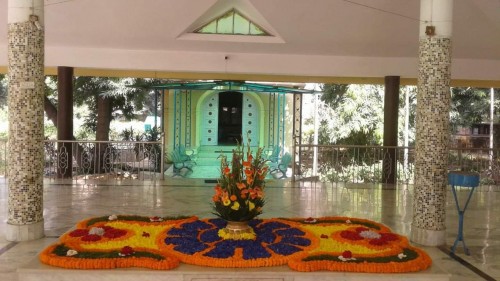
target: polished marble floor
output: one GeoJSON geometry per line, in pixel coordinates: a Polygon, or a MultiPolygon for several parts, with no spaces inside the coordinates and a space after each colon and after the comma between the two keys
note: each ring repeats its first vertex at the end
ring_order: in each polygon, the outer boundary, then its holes
{"type": "MultiPolygon", "coordinates": [[[[7,218],[7,188],[5,183],[0,182],[0,281],[17,281],[16,270],[33,260],[44,247],[56,241],[59,236],[81,220],[89,217],[113,214],[132,214],[152,216],[189,215],[196,215],[200,217],[212,217],[210,202],[214,184],[171,185],[161,181],[149,184],[100,184],[58,183],[47,181],[45,185],[44,198],[45,238],[31,242],[11,243],[6,241],[3,235],[7,218]]],[[[347,216],[371,219],[388,225],[393,231],[408,236],[411,229],[413,187],[409,186],[387,186],[371,184],[325,184],[310,182],[292,184],[288,182],[283,188],[272,182],[266,190],[266,202],[265,211],[262,217],[296,217],[347,216]]],[[[457,250],[457,255],[471,265],[495,279],[500,279],[500,191],[497,187],[481,186],[474,194],[465,216],[465,240],[471,251],[471,256],[464,255],[461,245],[457,250]]],[[[450,280],[486,280],[439,249],[432,247],[423,247],[433,258],[434,264],[452,275],[450,280]]],[[[450,191],[447,201],[447,244],[452,245],[456,237],[458,218],[454,201],[450,191]]],[[[459,192],[459,199],[464,200],[468,190],[463,190],[459,192]]]]}

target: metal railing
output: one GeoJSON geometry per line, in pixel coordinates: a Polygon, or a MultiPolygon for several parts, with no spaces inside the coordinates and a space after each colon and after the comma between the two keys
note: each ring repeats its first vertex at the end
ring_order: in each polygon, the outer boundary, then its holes
{"type": "MultiPolygon", "coordinates": [[[[45,140],[45,157],[44,176],[48,179],[58,179],[71,168],[70,176],[73,181],[96,181],[111,180],[115,181],[132,180],[163,180],[165,168],[164,164],[165,154],[163,141],[150,142],[142,141],[137,142],[123,141],[65,141],[45,140]],[[72,159],[71,166],[68,160],[71,153],[72,159]]],[[[318,179],[325,182],[372,183],[386,183],[388,178],[383,176],[393,173],[397,183],[413,184],[414,176],[415,148],[410,147],[357,146],[352,145],[300,145],[300,161],[296,158],[295,179],[318,179]]],[[[449,152],[448,170],[452,171],[459,170],[477,172],[481,177],[481,185],[500,185],[500,149],[468,148],[452,148],[449,152]]],[[[7,140],[0,140],[0,178],[7,176],[7,161],[8,145],[7,140]]]]}
{"type": "MultiPolygon", "coordinates": [[[[163,179],[164,163],[164,145],[163,141],[138,141],[134,142],[126,141],[66,141],[44,140],[44,179],[71,179],[75,181],[92,182],[90,181],[152,180],[154,181],[163,179]]],[[[0,176],[7,177],[7,161],[8,145],[7,140],[0,140],[0,176]]]]}
{"type": "MultiPolygon", "coordinates": [[[[295,177],[299,179],[307,179],[312,178],[327,182],[374,183],[387,183],[387,175],[393,174],[397,183],[413,184],[414,178],[415,152],[414,147],[357,146],[353,145],[300,145],[300,156],[296,165],[295,177]]],[[[457,170],[475,172],[480,174],[482,184],[495,185],[500,185],[500,149],[450,148],[448,162],[448,168],[451,172],[457,170]]]]}
{"type": "Polygon", "coordinates": [[[70,176],[75,180],[123,180],[127,179],[148,180],[156,180],[163,179],[164,160],[163,141],[136,141],[132,142],[128,141],[65,141],[45,140],[45,164],[44,173],[46,178],[54,179],[63,177],[62,175],[68,173],[68,169],[71,169],[70,176]],[[68,159],[72,159],[71,166],[68,159]]]}

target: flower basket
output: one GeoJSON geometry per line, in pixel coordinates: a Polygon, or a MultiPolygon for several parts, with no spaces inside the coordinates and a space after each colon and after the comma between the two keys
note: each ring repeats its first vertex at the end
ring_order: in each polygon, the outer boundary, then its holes
{"type": "Polygon", "coordinates": [[[259,148],[254,156],[248,144],[245,154],[243,147],[239,145],[232,153],[232,159],[229,164],[226,156],[221,156],[221,174],[215,189],[215,193],[212,199],[213,201],[214,214],[227,221],[242,222],[247,222],[251,220],[262,213],[263,207],[265,202],[264,197],[265,179],[268,171],[268,167],[266,161],[263,157],[263,148],[259,148]]]}

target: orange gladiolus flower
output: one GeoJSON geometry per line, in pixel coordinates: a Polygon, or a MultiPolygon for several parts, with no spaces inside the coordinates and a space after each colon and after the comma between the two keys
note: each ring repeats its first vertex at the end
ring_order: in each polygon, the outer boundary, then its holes
{"type": "Polygon", "coordinates": [[[235,196],[234,194],[230,196],[230,200],[232,201],[236,201],[237,199],[236,194],[235,196]]]}
{"type": "Polygon", "coordinates": [[[236,183],[236,185],[238,188],[240,190],[244,189],[246,186],[243,182],[240,182],[236,183]]]}
{"type": "Polygon", "coordinates": [[[253,170],[248,168],[245,169],[245,174],[247,177],[253,175],[253,170]]]}
{"type": "Polygon", "coordinates": [[[256,187],[254,190],[255,193],[258,198],[262,198],[264,195],[264,193],[260,187],[256,187]]]}
{"type": "Polygon", "coordinates": [[[264,167],[263,168],[258,170],[257,173],[259,175],[259,179],[264,179],[268,169],[268,167],[266,166],[264,167]]]}
{"type": "Polygon", "coordinates": [[[247,182],[248,186],[251,186],[253,184],[254,180],[254,178],[252,176],[248,176],[247,178],[247,182]]]}
{"type": "Polygon", "coordinates": [[[224,172],[225,175],[228,175],[230,172],[230,168],[229,167],[225,167],[223,172],[224,172]]]}
{"type": "Polygon", "coordinates": [[[251,199],[255,199],[257,196],[257,194],[254,189],[251,189],[250,188],[249,193],[251,199]]]}
{"type": "Polygon", "coordinates": [[[216,185],[215,190],[216,195],[220,196],[222,193],[222,187],[221,189],[220,185],[216,185]]]}
{"type": "Polygon", "coordinates": [[[212,199],[214,203],[215,202],[219,202],[220,201],[220,197],[217,195],[213,195],[212,199]]]}

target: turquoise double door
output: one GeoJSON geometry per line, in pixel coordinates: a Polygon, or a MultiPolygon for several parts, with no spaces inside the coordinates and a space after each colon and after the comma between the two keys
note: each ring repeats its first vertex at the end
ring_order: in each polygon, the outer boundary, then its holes
{"type": "Polygon", "coordinates": [[[219,109],[219,93],[213,93],[204,100],[201,107],[201,145],[206,146],[214,146],[226,144],[221,141],[221,135],[241,135],[243,143],[247,143],[249,139],[251,147],[259,145],[259,140],[260,136],[259,131],[260,126],[259,122],[260,118],[259,114],[260,112],[256,98],[249,94],[243,93],[242,98],[241,108],[233,109],[232,110],[241,113],[241,117],[232,115],[233,120],[236,125],[237,126],[223,127],[218,119],[225,113],[218,110],[231,110],[226,108],[219,109]],[[228,130],[229,127],[232,132],[221,132],[224,130],[228,130]]]}

